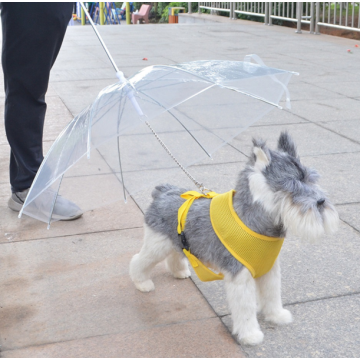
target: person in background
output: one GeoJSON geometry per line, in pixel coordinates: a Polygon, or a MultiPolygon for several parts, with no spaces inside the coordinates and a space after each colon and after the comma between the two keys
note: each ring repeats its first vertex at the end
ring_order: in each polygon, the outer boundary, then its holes
{"type": "MultiPolygon", "coordinates": [[[[4,76],[5,98],[5,126],[7,138],[11,149],[10,156],[10,182],[12,194],[8,202],[9,208],[19,212],[43,159],[43,148],[42,143],[44,122],[47,105],[44,98],[48,88],[50,72],[60,50],[67,27],[72,15],[73,3],[59,2],[48,3],[44,2],[1,2],[2,42],[2,64],[4,76]]],[[[58,196],[53,214],[53,219],[64,220],[70,220],[78,218],[82,215],[81,209],[71,202],[58,196]]]]}

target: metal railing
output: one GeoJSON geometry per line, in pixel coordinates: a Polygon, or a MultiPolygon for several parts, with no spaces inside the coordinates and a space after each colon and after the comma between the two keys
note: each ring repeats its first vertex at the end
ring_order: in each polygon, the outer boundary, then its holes
{"type": "MultiPolygon", "coordinates": [[[[201,2],[203,3],[199,3],[199,12],[201,11],[200,9],[210,10],[210,14],[214,15],[218,15],[218,12],[221,11],[227,12],[231,14],[231,2],[201,2]]],[[[191,8],[191,6],[188,7],[191,8]]]]}
{"type": "Polygon", "coordinates": [[[336,28],[349,30],[360,31],[360,2],[319,2],[319,8],[317,26],[324,26],[336,28]]]}
{"type": "MultiPolygon", "coordinates": [[[[234,4],[233,2],[234,11],[233,9],[233,14],[239,14],[263,17],[265,18],[266,10],[266,3],[262,2],[235,2],[234,4]]],[[[234,20],[234,15],[233,18],[234,20]]]]}
{"type": "Polygon", "coordinates": [[[231,20],[237,18],[237,14],[263,18],[266,25],[272,25],[273,20],[289,21],[297,23],[297,33],[301,33],[301,24],[306,24],[310,25],[310,33],[315,34],[319,34],[319,27],[329,27],[347,30],[360,31],[360,2],[199,2],[198,10],[200,14],[204,10],[209,10],[211,14],[218,15],[220,11],[224,14],[228,13],[231,20]]]}

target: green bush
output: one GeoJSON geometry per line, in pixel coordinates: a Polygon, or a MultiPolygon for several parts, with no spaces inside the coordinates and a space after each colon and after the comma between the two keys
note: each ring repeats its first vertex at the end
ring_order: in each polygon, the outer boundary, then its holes
{"type": "Polygon", "coordinates": [[[241,14],[237,14],[237,17],[238,19],[247,20],[258,22],[264,22],[264,18],[256,16],[250,15],[241,14]]]}
{"type": "MultiPolygon", "coordinates": [[[[169,7],[184,7],[187,14],[188,10],[188,2],[172,2],[170,3],[159,3],[159,12],[160,10],[160,4],[163,4],[162,9],[160,22],[164,23],[167,22],[168,22],[169,11],[169,7]]],[[[198,3],[196,2],[192,2],[191,8],[192,12],[197,12],[198,10],[198,3]]]]}
{"type": "Polygon", "coordinates": [[[170,2],[172,3],[167,3],[168,5],[163,8],[162,15],[160,21],[162,23],[166,23],[168,22],[169,12],[169,7],[178,7],[182,6],[185,7],[183,4],[186,4],[186,9],[187,9],[187,3],[175,2],[170,2]]]}

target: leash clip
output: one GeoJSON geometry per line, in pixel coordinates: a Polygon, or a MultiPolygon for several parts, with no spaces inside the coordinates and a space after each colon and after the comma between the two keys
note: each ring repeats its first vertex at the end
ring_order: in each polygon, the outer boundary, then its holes
{"type": "Polygon", "coordinates": [[[203,186],[201,186],[200,190],[205,196],[209,194],[208,193],[212,192],[212,190],[208,189],[203,186]]]}

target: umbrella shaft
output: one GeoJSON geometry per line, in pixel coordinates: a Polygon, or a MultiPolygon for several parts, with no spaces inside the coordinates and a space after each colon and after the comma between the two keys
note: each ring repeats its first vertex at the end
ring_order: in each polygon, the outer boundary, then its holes
{"type": "Polygon", "coordinates": [[[91,25],[98,38],[106,53],[116,72],[119,72],[119,70],[117,66],[110,53],[96,28],[94,23],[83,2],[80,2],[81,5],[85,13],[88,18],[91,25]]]}
{"type": "MultiPolygon", "coordinates": [[[[116,64],[106,46],[95,26],[83,2],[80,3],[85,13],[88,18],[90,23],[100,42],[104,49],[116,72],[119,79],[122,83],[126,81],[124,77],[122,72],[120,72],[116,65],[116,64]]],[[[177,164],[183,171],[194,183],[202,192],[209,190],[205,188],[204,189],[204,185],[198,182],[182,165],[175,157],[153,129],[146,120],[145,123],[153,133],[162,146],[169,155],[177,164]]],[[[134,96],[131,92],[129,97],[134,107],[140,116],[143,116],[143,113],[134,96]]],[[[122,174],[121,166],[120,168],[121,174],[122,174]]],[[[88,149],[88,154],[90,152],[88,149]]],[[[51,216],[50,219],[51,222],[51,216]]]]}

